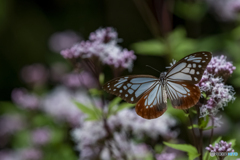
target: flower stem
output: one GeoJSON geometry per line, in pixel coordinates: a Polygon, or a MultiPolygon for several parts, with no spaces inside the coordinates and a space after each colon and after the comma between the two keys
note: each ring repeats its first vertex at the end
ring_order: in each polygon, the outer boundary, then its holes
{"type": "Polygon", "coordinates": [[[189,110],[185,110],[184,112],[189,115],[188,116],[188,117],[191,128],[192,132],[193,139],[193,143],[196,148],[198,148],[196,141],[197,140],[195,132],[193,126],[193,122],[189,112],[189,110]]]}
{"type": "MultiPolygon", "coordinates": [[[[199,150],[200,157],[199,155],[199,160],[202,160],[203,158],[203,152],[202,154],[203,150],[202,152],[203,145],[202,147],[203,142],[202,144],[203,139],[202,141],[203,137],[202,131],[203,132],[202,128],[199,128],[199,135],[200,133],[199,138],[199,148],[198,146],[199,150]]],[[[198,119],[198,123],[200,126],[201,121],[200,123],[200,117],[199,119],[200,115],[200,106],[198,105],[194,106],[196,107],[198,119]]]]}
{"type": "MultiPolygon", "coordinates": [[[[211,115],[212,127],[210,136],[209,143],[210,145],[212,142],[213,135],[214,127],[214,120],[212,116],[211,115]]],[[[207,159],[208,160],[209,156],[209,152],[208,152],[206,160],[207,159]]]]}

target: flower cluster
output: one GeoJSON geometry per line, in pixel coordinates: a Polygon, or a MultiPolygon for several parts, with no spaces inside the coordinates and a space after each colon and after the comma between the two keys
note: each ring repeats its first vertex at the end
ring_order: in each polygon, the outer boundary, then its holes
{"type": "Polygon", "coordinates": [[[133,110],[127,109],[117,113],[117,115],[113,115],[109,118],[107,122],[111,131],[112,135],[110,137],[104,128],[105,128],[103,121],[87,121],[82,124],[79,128],[74,129],[72,133],[74,140],[77,144],[77,149],[81,152],[80,159],[93,159],[100,155],[101,155],[101,159],[111,159],[111,157],[119,157],[115,159],[135,159],[144,159],[151,152],[146,145],[139,143],[138,144],[131,140],[131,136],[139,139],[149,138],[153,140],[159,139],[161,137],[165,139],[172,138],[177,135],[177,131],[171,131],[170,128],[176,124],[176,121],[166,114],[157,119],[150,121],[139,117],[133,110]]]}
{"type": "Polygon", "coordinates": [[[24,128],[25,124],[25,122],[22,116],[21,116],[17,114],[5,114],[0,117],[0,129],[1,127],[0,133],[0,137],[3,136],[7,135],[12,134],[24,128]]]}
{"type": "Polygon", "coordinates": [[[234,152],[234,151],[231,147],[232,143],[230,143],[232,142],[228,143],[222,140],[218,143],[216,143],[214,147],[210,144],[209,147],[206,147],[206,151],[207,150],[210,152],[234,152]]]}
{"type": "Polygon", "coordinates": [[[217,16],[218,16],[220,20],[225,21],[233,21],[237,19],[240,11],[240,0],[219,0],[217,4],[215,0],[205,0],[207,3],[212,9],[217,16]]]}
{"type": "Polygon", "coordinates": [[[156,156],[156,160],[174,160],[176,158],[176,154],[174,153],[164,153],[160,154],[157,154],[156,156]]]}
{"type": "Polygon", "coordinates": [[[135,111],[129,110],[123,110],[116,115],[109,118],[109,124],[111,128],[118,127],[122,128],[124,130],[132,133],[137,137],[142,138],[140,137],[147,136],[151,138],[152,139],[156,139],[160,137],[158,136],[161,136],[165,138],[172,138],[176,137],[178,133],[176,131],[172,131],[170,128],[176,125],[176,120],[171,118],[169,115],[165,114],[158,118],[150,121],[143,118],[137,115],[135,111]],[[164,124],[165,125],[160,125],[160,124],[164,124]]]}
{"type": "Polygon", "coordinates": [[[39,99],[35,94],[31,94],[25,89],[21,88],[17,88],[12,91],[12,96],[11,94],[12,98],[13,102],[14,102],[21,107],[25,109],[38,109],[39,107],[39,99]]]}
{"type": "Polygon", "coordinates": [[[80,111],[73,102],[73,100],[76,100],[84,104],[90,104],[90,102],[89,97],[85,94],[87,93],[79,92],[75,93],[64,87],[56,87],[52,92],[47,95],[41,100],[42,108],[46,113],[52,116],[58,120],[66,121],[67,122],[73,126],[77,126],[80,124],[80,120],[82,116],[82,114],[80,111]]]}
{"type": "Polygon", "coordinates": [[[27,84],[29,84],[33,86],[36,86],[45,84],[47,82],[49,74],[47,69],[41,64],[34,64],[26,66],[21,70],[21,77],[23,81],[27,84]]]}
{"type": "Polygon", "coordinates": [[[51,138],[51,133],[50,129],[43,127],[42,128],[38,128],[32,131],[31,136],[32,142],[36,145],[44,145],[48,143],[51,138]]]}
{"type": "Polygon", "coordinates": [[[207,66],[200,81],[197,85],[199,86],[200,90],[206,94],[204,98],[207,98],[207,102],[203,105],[202,105],[200,109],[201,115],[202,117],[207,115],[209,114],[215,116],[218,111],[221,107],[223,110],[223,107],[227,105],[228,102],[236,100],[235,99],[234,94],[235,94],[234,90],[232,86],[225,85],[224,83],[227,79],[233,72],[233,70],[237,69],[232,64],[232,63],[226,61],[226,57],[225,56],[222,56],[218,57],[213,57],[212,59],[207,66]]]}
{"type": "Polygon", "coordinates": [[[219,56],[217,56],[212,58],[208,65],[204,74],[204,75],[211,74],[215,76],[213,77],[221,77],[225,80],[231,75],[236,68],[232,63],[227,61],[227,57],[223,55],[219,56]]]}
{"type": "Polygon", "coordinates": [[[66,74],[63,78],[63,84],[71,88],[75,88],[82,87],[86,89],[93,88],[97,86],[96,84],[97,84],[96,80],[93,77],[89,72],[83,71],[80,73],[72,73],[66,74]]]}
{"type": "Polygon", "coordinates": [[[118,34],[113,28],[109,27],[104,29],[99,29],[89,35],[89,40],[85,41],[81,41],[80,43],[76,44],[69,49],[68,49],[61,51],[61,55],[65,58],[70,59],[75,59],[79,58],[83,59],[87,59],[91,58],[95,60],[96,59],[102,63],[105,64],[112,66],[116,68],[126,68],[131,69],[132,67],[133,62],[136,58],[136,57],[133,52],[134,51],[128,51],[127,49],[123,49],[118,45],[117,44],[119,40],[118,39],[118,34]]]}
{"type": "Polygon", "coordinates": [[[49,42],[49,48],[54,52],[59,52],[64,49],[66,49],[70,47],[81,40],[81,38],[78,34],[71,30],[65,30],[67,31],[57,32],[55,33],[50,37],[49,42]]]}

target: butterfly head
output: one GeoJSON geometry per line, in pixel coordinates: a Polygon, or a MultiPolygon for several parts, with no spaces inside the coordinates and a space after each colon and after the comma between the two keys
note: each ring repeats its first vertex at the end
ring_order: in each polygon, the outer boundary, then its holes
{"type": "Polygon", "coordinates": [[[167,72],[161,72],[160,77],[159,78],[163,85],[164,83],[165,85],[166,76],[167,72]]]}

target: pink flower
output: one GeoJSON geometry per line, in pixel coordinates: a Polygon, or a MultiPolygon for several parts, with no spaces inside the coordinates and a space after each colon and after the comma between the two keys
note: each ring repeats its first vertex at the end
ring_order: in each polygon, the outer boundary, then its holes
{"type": "Polygon", "coordinates": [[[51,137],[51,134],[49,129],[47,128],[37,128],[39,129],[35,129],[32,133],[31,138],[33,143],[37,145],[44,145],[48,143],[51,137]]]}
{"type": "Polygon", "coordinates": [[[84,59],[90,58],[95,59],[95,58],[103,64],[109,65],[114,67],[117,68],[126,68],[131,69],[133,64],[133,60],[137,59],[136,58],[133,51],[128,51],[127,49],[123,49],[118,45],[117,44],[119,41],[117,37],[117,32],[115,32],[113,28],[110,27],[102,29],[99,29],[89,35],[89,40],[85,41],[81,41],[81,42],[74,45],[71,48],[67,49],[61,51],[61,54],[64,58],[69,59],[75,59],[79,58],[84,59]]]}
{"type": "Polygon", "coordinates": [[[46,83],[48,79],[48,70],[41,64],[31,64],[33,65],[25,66],[21,71],[21,77],[25,83],[35,86],[35,85],[39,86],[37,85],[42,85],[46,83]]]}
{"type": "Polygon", "coordinates": [[[21,107],[25,109],[38,109],[39,107],[39,99],[36,95],[32,94],[29,94],[26,89],[21,88],[17,88],[12,91],[12,96],[11,94],[12,98],[13,102],[14,102],[21,107]]]}

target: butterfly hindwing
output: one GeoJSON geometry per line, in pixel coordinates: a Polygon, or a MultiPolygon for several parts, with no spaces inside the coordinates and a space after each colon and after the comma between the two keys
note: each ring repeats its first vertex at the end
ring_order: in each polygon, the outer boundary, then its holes
{"type": "Polygon", "coordinates": [[[173,107],[179,109],[187,109],[193,106],[198,102],[201,95],[200,89],[198,87],[191,83],[187,82],[167,82],[166,89],[167,95],[168,97],[171,101],[173,107]]]}
{"type": "Polygon", "coordinates": [[[138,102],[136,105],[135,109],[137,114],[142,117],[146,119],[152,119],[156,118],[160,116],[166,111],[167,108],[166,104],[168,104],[164,102],[163,91],[163,87],[160,82],[157,82],[151,89],[146,92],[138,102]]]}
{"type": "Polygon", "coordinates": [[[131,75],[133,76],[125,76],[116,78],[106,83],[103,87],[104,90],[110,93],[120,97],[129,103],[135,103],[139,101],[141,97],[145,94],[146,91],[150,90],[157,81],[160,81],[156,77],[148,75],[135,75],[137,76],[131,75]]]}
{"type": "Polygon", "coordinates": [[[168,81],[178,81],[178,82],[182,81],[189,82],[195,84],[199,82],[201,80],[202,76],[203,73],[208,63],[210,62],[212,55],[210,52],[196,52],[185,57],[172,66],[168,72],[167,71],[166,77],[168,81]]]}

